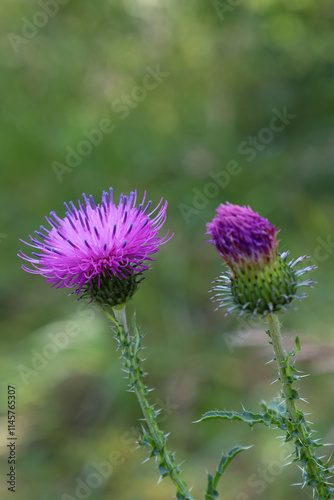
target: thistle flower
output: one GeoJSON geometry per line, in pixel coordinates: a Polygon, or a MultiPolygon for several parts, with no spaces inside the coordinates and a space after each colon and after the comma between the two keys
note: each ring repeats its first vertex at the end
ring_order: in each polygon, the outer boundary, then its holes
{"type": "Polygon", "coordinates": [[[235,311],[241,314],[246,313],[254,315],[259,314],[264,315],[275,312],[286,311],[294,298],[299,300],[304,297],[306,293],[298,293],[298,288],[304,285],[309,286],[314,282],[307,280],[299,283],[299,277],[314,267],[310,266],[299,270],[294,269],[297,264],[307,257],[305,255],[294,261],[287,262],[288,252],[280,254],[278,250],[278,242],[276,238],[278,231],[270,222],[248,207],[242,207],[228,203],[219,206],[213,221],[207,224],[208,233],[211,237],[209,243],[213,243],[229,268],[230,273],[223,273],[218,280],[218,285],[213,289],[218,292],[215,297],[220,303],[219,307],[228,306],[227,313],[235,311]]]}
{"type": "Polygon", "coordinates": [[[66,215],[62,220],[54,211],[46,219],[50,225],[50,229],[40,226],[41,231],[34,231],[41,240],[30,236],[31,243],[22,242],[38,250],[29,257],[21,251],[19,256],[31,264],[32,268],[21,265],[25,271],[44,276],[47,282],[58,288],[75,288],[75,294],[83,296],[88,295],[99,302],[113,306],[119,305],[130,299],[143,278],[142,273],[150,267],[146,261],[152,261],[152,255],[156,253],[161,245],[170,239],[169,232],[162,238],[158,234],[166,219],[167,201],[160,200],[156,208],[150,211],[151,201],[145,204],[146,192],[141,203],[136,207],[136,191],[127,196],[121,194],[118,205],[113,202],[113,189],[110,187],[109,193],[103,192],[101,203],[96,205],[92,195],[88,197],[83,193],[84,204],[78,199],[78,209],[72,201],[64,204],[67,210],[66,215]]]}

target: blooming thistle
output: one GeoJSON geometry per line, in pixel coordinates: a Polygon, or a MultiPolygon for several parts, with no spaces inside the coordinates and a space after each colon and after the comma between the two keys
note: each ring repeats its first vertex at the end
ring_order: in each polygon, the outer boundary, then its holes
{"type": "Polygon", "coordinates": [[[242,207],[228,203],[219,206],[213,221],[207,224],[207,234],[211,235],[210,243],[214,244],[217,250],[224,260],[229,268],[229,272],[222,274],[217,281],[218,285],[213,289],[218,292],[214,299],[221,302],[219,307],[228,306],[227,313],[233,312],[246,313],[254,315],[260,314],[265,316],[269,313],[286,311],[294,298],[299,300],[307,295],[303,293],[298,293],[298,287],[303,286],[310,286],[313,282],[309,280],[298,282],[301,275],[314,268],[311,266],[298,270],[294,266],[307,257],[303,256],[295,260],[287,261],[289,252],[279,253],[276,238],[278,231],[270,222],[248,207],[242,207]]]}
{"type": "Polygon", "coordinates": [[[152,261],[152,255],[156,253],[161,245],[170,239],[169,232],[162,238],[158,234],[166,219],[167,202],[162,199],[155,209],[150,211],[151,201],[145,202],[146,192],[141,203],[136,207],[136,192],[131,192],[128,197],[121,194],[118,205],[113,202],[113,189],[110,187],[109,193],[103,192],[101,203],[95,204],[93,197],[83,194],[84,203],[78,200],[78,209],[72,201],[64,204],[67,210],[63,220],[53,211],[47,219],[51,229],[40,226],[41,231],[34,232],[42,241],[30,235],[31,243],[22,242],[38,250],[29,257],[21,251],[18,255],[32,265],[32,269],[22,265],[25,271],[43,276],[57,288],[75,288],[75,292],[79,297],[88,296],[103,304],[108,304],[114,307],[122,304],[129,300],[138,287],[138,283],[143,279],[142,273],[150,267],[145,261],[152,261]]]}

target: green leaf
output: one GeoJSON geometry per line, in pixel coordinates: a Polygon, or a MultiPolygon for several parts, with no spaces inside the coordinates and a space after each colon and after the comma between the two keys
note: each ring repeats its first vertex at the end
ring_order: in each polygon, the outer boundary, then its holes
{"type": "Polygon", "coordinates": [[[168,468],[167,468],[165,463],[161,463],[158,468],[159,468],[159,471],[162,477],[166,477],[170,472],[168,468]]]}
{"type": "Polygon", "coordinates": [[[221,477],[224,473],[227,467],[236,455],[243,451],[251,448],[252,446],[245,447],[243,446],[234,446],[227,454],[223,454],[214,477],[208,473],[208,483],[207,490],[205,496],[205,500],[215,500],[219,495],[216,489],[218,485],[219,481],[221,477]]]}
{"type": "Polygon", "coordinates": [[[207,491],[206,493],[205,500],[210,500],[218,498],[218,493],[214,486],[214,478],[212,475],[208,474],[208,482],[207,491]]]}
{"type": "Polygon", "coordinates": [[[300,351],[301,347],[300,344],[300,340],[298,336],[296,336],[295,341],[296,348],[295,353],[296,354],[300,351]]]}
{"type": "Polygon", "coordinates": [[[258,423],[262,423],[268,426],[271,422],[269,418],[268,418],[266,414],[256,413],[245,411],[241,413],[234,411],[221,411],[215,410],[217,411],[212,411],[206,412],[198,422],[201,422],[205,420],[214,419],[221,419],[233,421],[241,421],[247,424],[252,427],[258,423]]]}
{"type": "Polygon", "coordinates": [[[230,462],[234,459],[233,458],[241,452],[248,449],[252,448],[252,445],[246,447],[242,446],[236,446],[231,449],[226,455],[223,455],[220,463],[218,468],[218,472],[222,475],[225,471],[230,462]]]}
{"type": "Polygon", "coordinates": [[[288,377],[289,375],[291,370],[295,370],[295,369],[292,362],[291,366],[290,363],[291,358],[295,357],[296,355],[300,350],[301,349],[299,337],[297,336],[296,335],[295,342],[295,349],[289,353],[286,357],[285,361],[285,365],[288,377]]]}

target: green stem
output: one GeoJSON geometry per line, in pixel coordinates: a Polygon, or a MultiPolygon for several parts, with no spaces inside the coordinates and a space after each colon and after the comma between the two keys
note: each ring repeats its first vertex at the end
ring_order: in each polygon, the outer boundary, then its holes
{"type": "Polygon", "coordinates": [[[291,389],[292,381],[287,372],[287,358],[283,347],[279,320],[275,314],[269,314],[267,317],[271,341],[277,363],[283,398],[284,398],[289,419],[292,423],[293,436],[295,437],[296,453],[307,473],[308,481],[306,482],[312,486],[319,500],[325,500],[333,498],[331,489],[325,477],[325,471],[328,470],[316,456],[313,450],[314,446],[314,441],[310,438],[311,432],[305,420],[304,414],[296,408],[295,401],[295,392],[291,389]]]}
{"type": "Polygon", "coordinates": [[[226,456],[223,454],[220,461],[216,472],[212,479],[208,485],[208,488],[205,494],[205,499],[203,500],[211,500],[218,497],[218,493],[216,490],[218,486],[220,480],[224,472],[225,467],[224,466],[226,462],[226,456]]]}
{"type": "Polygon", "coordinates": [[[291,398],[289,381],[285,370],[285,366],[286,354],[282,343],[282,339],[280,331],[280,324],[278,319],[275,314],[269,314],[267,317],[271,340],[276,360],[278,366],[279,378],[281,382],[282,390],[288,412],[293,422],[297,422],[298,420],[295,403],[291,398]]]}
{"type": "Polygon", "coordinates": [[[120,308],[113,308],[113,311],[117,322],[121,325],[122,325],[123,329],[127,336],[128,341],[129,339],[129,331],[127,323],[126,312],[125,305],[124,305],[120,308]]]}
{"type": "MultiPolygon", "coordinates": [[[[117,335],[118,340],[121,347],[125,367],[127,371],[131,389],[136,395],[149,430],[148,440],[153,449],[152,454],[159,457],[161,462],[159,468],[162,476],[169,475],[176,487],[177,491],[177,498],[180,500],[194,500],[185,482],[181,477],[179,468],[175,463],[173,454],[166,448],[166,436],[160,429],[157,422],[157,418],[158,412],[150,404],[147,397],[149,390],[143,381],[144,373],[140,366],[140,359],[137,354],[140,348],[140,342],[141,338],[139,332],[135,331],[135,336],[131,338],[126,319],[125,305],[121,307],[113,310],[116,319],[117,335]]],[[[105,309],[104,311],[108,317],[115,322],[112,316],[105,309]]]]}

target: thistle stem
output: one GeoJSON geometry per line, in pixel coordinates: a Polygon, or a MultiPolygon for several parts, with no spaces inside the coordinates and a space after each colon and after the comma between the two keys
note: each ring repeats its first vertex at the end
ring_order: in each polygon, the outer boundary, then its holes
{"type": "Polygon", "coordinates": [[[121,307],[113,310],[116,320],[110,315],[108,311],[104,310],[105,314],[116,324],[117,332],[116,336],[122,352],[124,366],[127,372],[131,390],[136,395],[149,431],[147,435],[144,434],[145,444],[150,444],[153,449],[152,454],[161,460],[159,467],[162,476],[169,475],[176,487],[178,500],[194,500],[185,482],[180,475],[180,471],[174,460],[174,455],[166,448],[166,440],[167,436],[161,431],[158,425],[157,418],[158,413],[149,402],[147,397],[149,390],[143,380],[145,374],[140,366],[140,359],[137,354],[141,348],[141,336],[139,331],[134,322],[135,331],[134,336],[130,336],[126,318],[125,305],[121,307]]]}
{"type": "Polygon", "coordinates": [[[128,342],[130,340],[129,331],[127,323],[126,312],[125,305],[124,305],[120,308],[113,308],[113,310],[117,323],[119,323],[123,328],[125,334],[126,334],[128,342]]]}
{"type": "Polygon", "coordinates": [[[286,372],[284,368],[285,367],[286,353],[283,346],[280,328],[280,324],[278,319],[275,314],[269,314],[267,317],[271,340],[278,368],[279,377],[281,384],[283,396],[286,404],[287,410],[293,422],[297,422],[298,420],[295,403],[291,398],[289,382],[286,372]]]}
{"type": "Polygon", "coordinates": [[[279,378],[281,385],[282,393],[286,406],[289,419],[292,423],[293,435],[295,437],[296,455],[301,462],[307,474],[303,476],[307,478],[307,484],[313,486],[317,500],[325,500],[333,498],[332,489],[328,484],[325,475],[328,470],[314,452],[314,441],[310,438],[311,434],[310,430],[306,422],[303,412],[297,409],[295,403],[295,392],[291,387],[293,380],[289,376],[287,368],[287,358],[283,347],[279,320],[275,314],[268,314],[267,319],[271,340],[278,368],[279,378]]]}

